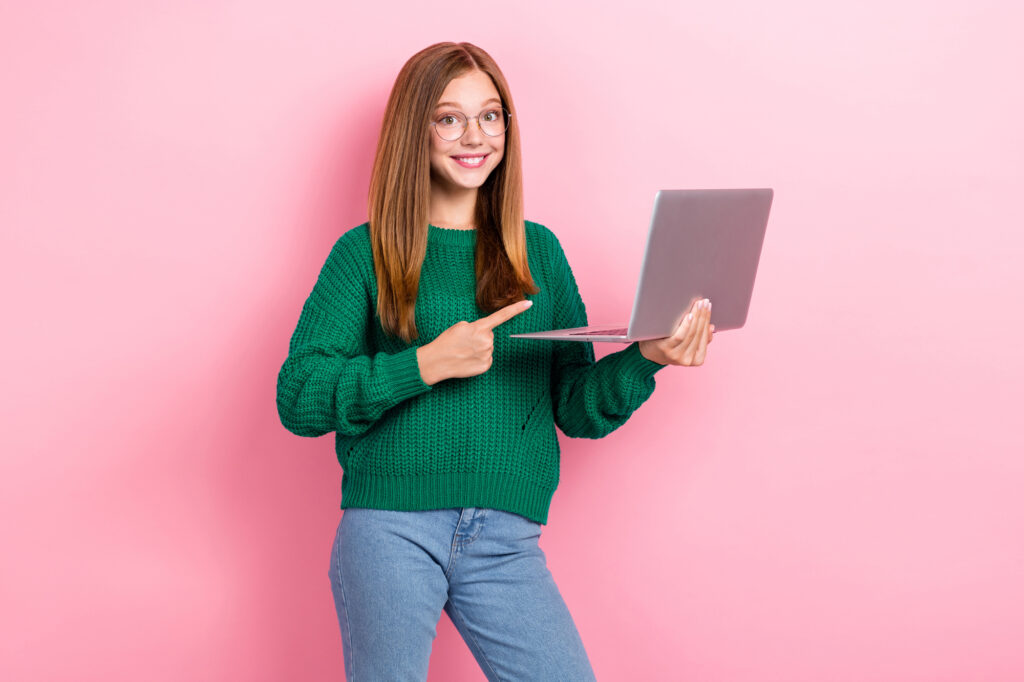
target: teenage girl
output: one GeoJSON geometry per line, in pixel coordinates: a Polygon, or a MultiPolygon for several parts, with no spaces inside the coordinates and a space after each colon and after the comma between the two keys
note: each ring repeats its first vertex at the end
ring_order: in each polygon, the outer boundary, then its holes
{"type": "Polygon", "coordinates": [[[701,366],[712,337],[709,301],[695,301],[670,337],[636,342],[595,362],[592,343],[512,339],[510,333],[588,325],[585,308],[559,240],[546,226],[523,219],[519,126],[508,84],[492,57],[471,43],[435,43],[411,57],[399,73],[386,106],[370,184],[367,222],[345,232],[336,242],[302,310],[278,379],[277,404],[283,426],[303,437],[336,433],[336,453],[343,470],[341,516],[331,553],[329,575],[341,630],[346,674],[350,682],[425,680],[440,613],[446,611],[489,680],[594,680],[594,674],[580,636],[537,543],[560,475],[556,426],[570,437],[602,438],[620,425],[653,393],[655,373],[667,365],[701,366]]]}

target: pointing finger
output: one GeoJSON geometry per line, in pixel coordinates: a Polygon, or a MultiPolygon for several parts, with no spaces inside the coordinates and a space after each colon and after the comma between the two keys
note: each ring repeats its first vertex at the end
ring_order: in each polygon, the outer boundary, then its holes
{"type": "Polygon", "coordinates": [[[497,326],[503,323],[532,306],[532,301],[526,300],[511,304],[500,309],[483,318],[481,318],[474,323],[475,324],[486,329],[492,330],[497,326]]]}

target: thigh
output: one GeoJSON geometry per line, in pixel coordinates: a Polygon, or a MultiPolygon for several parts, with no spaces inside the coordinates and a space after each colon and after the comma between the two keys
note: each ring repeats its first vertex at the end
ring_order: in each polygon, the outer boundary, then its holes
{"type": "MultiPolygon", "coordinates": [[[[329,573],[343,641],[346,678],[353,682],[370,682],[375,680],[422,682],[427,679],[429,660],[438,621],[447,598],[448,587],[443,568],[428,549],[436,543],[423,513],[356,508],[344,510],[332,549],[329,573]]],[[[443,529],[438,527],[436,532],[443,535],[443,529]]]]}
{"type": "Polygon", "coordinates": [[[577,628],[546,563],[546,558],[538,543],[541,525],[514,513],[488,509],[482,532],[456,555],[449,576],[449,600],[444,607],[490,681],[582,681],[596,679],[577,628]]]}

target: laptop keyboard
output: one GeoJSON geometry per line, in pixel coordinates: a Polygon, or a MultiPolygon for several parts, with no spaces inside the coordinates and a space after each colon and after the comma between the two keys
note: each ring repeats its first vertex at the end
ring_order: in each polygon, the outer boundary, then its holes
{"type": "Polygon", "coordinates": [[[596,330],[587,330],[568,333],[571,335],[626,335],[628,328],[616,328],[618,329],[596,330]]]}

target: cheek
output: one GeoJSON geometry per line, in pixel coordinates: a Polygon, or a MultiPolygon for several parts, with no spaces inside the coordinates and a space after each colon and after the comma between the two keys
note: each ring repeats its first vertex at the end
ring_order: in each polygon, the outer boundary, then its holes
{"type": "Polygon", "coordinates": [[[430,135],[430,152],[432,156],[440,158],[446,156],[451,145],[441,140],[435,135],[430,135]]]}
{"type": "Polygon", "coordinates": [[[432,143],[430,153],[430,161],[432,166],[436,169],[441,169],[444,165],[447,154],[447,150],[436,143],[432,143]]]}

